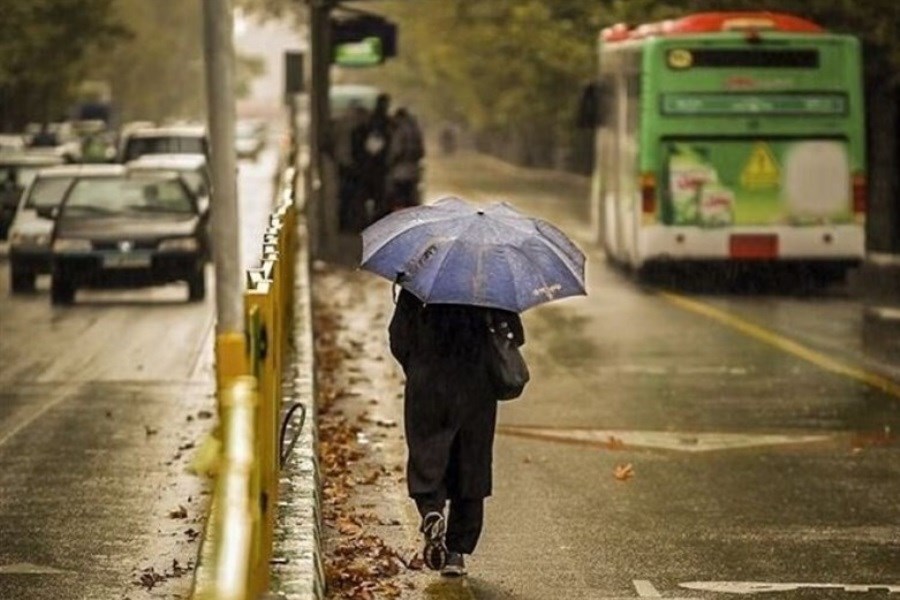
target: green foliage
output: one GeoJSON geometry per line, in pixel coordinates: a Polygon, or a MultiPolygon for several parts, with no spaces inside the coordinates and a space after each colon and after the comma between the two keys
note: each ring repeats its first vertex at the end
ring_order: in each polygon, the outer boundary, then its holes
{"type": "Polygon", "coordinates": [[[264,59],[258,56],[240,55],[236,56],[235,75],[235,95],[237,99],[244,99],[250,95],[253,80],[265,74],[266,68],[264,59]]]}
{"type": "Polygon", "coordinates": [[[296,0],[235,0],[233,5],[237,8],[262,19],[292,19],[297,25],[302,22],[307,10],[307,3],[296,0]]]}
{"type": "Polygon", "coordinates": [[[114,42],[124,38],[127,32],[116,20],[113,13],[113,0],[0,0],[0,109],[4,128],[18,127],[28,121],[56,119],[63,116],[77,85],[87,68],[87,57],[95,49],[107,49],[114,42]]]}
{"type": "Polygon", "coordinates": [[[176,0],[115,0],[115,16],[131,33],[130,39],[121,41],[112,52],[97,52],[92,56],[90,77],[110,81],[114,100],[123,121],[138,119],[160,120],[166,118],[196,119],[203,116],[205,107],[203,56],[202,2],[176,0]]]}
{"type": "Polygon", "coordinates": [[[862,37],[869,81],[898,81],[900,64],[900,3],[895,0],[649,0],[449,0],[388,1],[366,3],[363,7],[384,14],[399,23],[401,56],[372,73],[356,76],[391,88],[399,98],[413,102],[430,120],[447,119],[463,123],[476,133],[503,133],[533,146],[565,145],[573,139],[573,115],[582,83],[592,77],[596,67],[595,46],[600,27],[619,22],[637,24],[702,11],[743,10],[768,10],[793,13],[814,20],[831,30],[862,37]]]}

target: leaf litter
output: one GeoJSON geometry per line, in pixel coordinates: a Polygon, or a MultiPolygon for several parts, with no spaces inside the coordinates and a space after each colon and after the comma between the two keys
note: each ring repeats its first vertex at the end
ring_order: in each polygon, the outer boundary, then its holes
{"type": "MultiPolygon", "coordinates": [[[[387,520],[375,514],[371,504],[360,504],[354,501],[362,494],[361,488],[378,485],[386,478],[401,482],[402,467],[397,465],[391,468],[376,464],[367,456],[370,446],[367,440],[375,436],[374,430],[394,429],[398,424],[392,420],[372,418],[366,410],[351,419],[339,405],[344,400],[350,400],[359,405],[359,397],[365,394],[352,386],[362,387],[369,383],[365,378],[348,374],[357,372],[347,360],[359,356],[365,347],[363,342],[340,335],[345,326],[340,319],[340,307],[329,301],[316,303],[314,314],[316,337],[315,343],[318,390],[319,438],[318,454],[322,478],[322,518],[330,533],[323,552],[327,597],[355,600],[398,599],[405,590],[415,588],[414,584],[401,575],[422,570],[422,559],[416,554],[406,557],[373,531],[373,525],[400,526],[397,519],[387,520]]],[[[378,400],[369,400],[368,405],[376,405],[378,400]]]]}

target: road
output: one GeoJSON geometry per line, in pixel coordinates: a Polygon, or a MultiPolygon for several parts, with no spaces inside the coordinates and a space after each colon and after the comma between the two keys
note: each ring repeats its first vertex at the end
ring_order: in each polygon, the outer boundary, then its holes
{"type": "MultiPolygon", "coordinates": [[[[9,267],[5,254],[0,260],[0,598],[7,600],[36,600],[187,597],[207,495],[203,481],[185,473],[192,449],[210,428],[215,407],[212,358],[215,299],[210,294],[204,303],[186,303],[186,288],[181,284],[149,289],[117,291],[79,291],[73,307],[52,307],[49,300],[49,277],[40,278],[35,295],[13,296],[9,293],[9,267]]],[[[253,265],[272,198],[276,153],[272,146],[255,162],[240,162],[239,191],[242,222],[242,265],[253,265]]],[[[208,289],[213,291],[211,266],[208,289]]]]}
{"type": "MultiPolygon", "coordinates": [[[[524,314],[531,382],[522,398],[502,405],[495,455],[495,485],[480,546],[469,562],[470,576],[462,585],[438,581],[430,574],[415,577],[418,589],[408,597],[501,599],[723,598],[768,591],[766,598],[862,598],[900,595],[900,448],[900,359],[863,340],[860,304],[839,286],[820,290],[762,283],[741,294],[716,286],[642,284],[608,265],[587,231],[585,180],[516,169],[488,159],[465,156],[429,161],[428,199],[450,193],[477,200],[502,199],[559,224],[588,252],[588,295],[535,308],[524,314]]],[[[385,327],[390,316],[390,285],[365,273],[337,270],[319,276],[353,347],[376,353],[373,361],[354,357],[346,375],[347,401],[337,406],[351,416],[360,410],[353,398],[375,397],[363,422],[403,418],[397,393],[401,378],[386,349],[385,327]]],[[[365,494],[363,508],[381,496],[380,520],[396,519],[399,506],[408,506],[403,483],[395,479],[365,494]]],[[[369,450],[371,464],[403,464],[402,434],[373,429],[385,441],[369,450]]],[[[378,533],[400,547],[415,539],[415,515],[405,510],[403,533],[381,528],[378,533]]]]}

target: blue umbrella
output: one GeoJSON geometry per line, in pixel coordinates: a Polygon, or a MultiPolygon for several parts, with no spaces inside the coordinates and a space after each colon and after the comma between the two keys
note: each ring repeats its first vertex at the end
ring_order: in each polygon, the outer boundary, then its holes
{"type": "Polygon", "coordinates": [[[362,233],[363,245],[361,267],[400,285],[426,303],[477,305],[521,312],[535,305],[570,296],[585,294],[583,253],[557,228],[546,221],[525,215],[506,203],[477,206],[455,197],[447,197],[428,205],[407,208],[390,214],[369,226],[362,233]]]}

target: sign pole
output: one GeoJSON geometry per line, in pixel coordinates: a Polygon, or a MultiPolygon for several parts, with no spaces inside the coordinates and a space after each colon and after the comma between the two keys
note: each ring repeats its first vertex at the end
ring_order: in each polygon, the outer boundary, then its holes
{"type": "Polygon", "coordinates": [[[211,213],[211,226],[216,285],[216,362],[218,383],[221,390],[223,379],[245,373],[243,303],[238,222],[239,218],[236,183],[237,164],[235,146],[235,117],[233,25],[233,12],[231,0],[203,0],[204,48],[211,174],[213,186],[211,213]]]}

